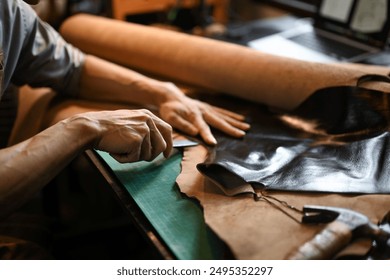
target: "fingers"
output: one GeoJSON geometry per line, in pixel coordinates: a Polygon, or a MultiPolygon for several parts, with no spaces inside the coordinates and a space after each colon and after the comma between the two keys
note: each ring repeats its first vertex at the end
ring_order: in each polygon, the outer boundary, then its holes
{"type": "Polygon", "coordinates": [[[198,134],[199,132],[198,128],[193,124],[193,113],[186,104],[178,101],[171,101],[173,102],[168,102],[164,104],[160,108],[160,116],[174,127],[179,130],[187,134],[194,136],[198,134]]]}
{"type": "Polygon", "coordinates": [[[171,153],[173,148],[172,127],[165,122],[153,115],[154,117],[154,122],[153,122],[148,126],[151,127],[155,126],[157,130],[158,131],[150,130],[154,133],[151,133],[152,137],[151,146],[152,150],[154,150],[154,153],[152,153],[152,157],[154,158],[161,153],[161,149],[163,151],[163,155],[167,158],[171,153]],[[164,143],[166,145],[163,145],[159,148],[155,148],[160,146],[159,145],[160,143],[164,143]]]}
{"type": "MultiPolygon", "coordinates": [[[[243,132],[249,130],[250,128],[250,124],[247,123],[242,120],[238,120],[229,116],[223,115],[218,115],[218,118],[222,119],[223,121],[236,128],[243,131],[243,132]]],[[[212,114],[207,114],[207,112],[206,111],[206,115],[211,115],[215,116],[212,114]]]]}
{"type": "Polygon", "coordinates": [[[215,111],[221,114],[229,117],[240,121],[244,121],[245,120],[245,116],[225,109],[218,107],[209,105],[215,110],[215,111]]]}
{"type": "Polygon", "coordinates": [[[202,114],[205,121],[211,126],[225,133],[234,137],[239,138],[245,136],[246,132],[250,127],[249,123],[244,122],[244,116],[225,109],[203,103],[202,110],[202,114]]]}
{"type": "Polygon", "coordinates": [[[217,142],[211,132],[209,127],[203,118],[202,114],[197,106],[197,103],[193,103],[192,100],[189,104],[178,102],[173,102],[167,103],[165,107],[160,108],[160,113],[163,118],[169,122],[172,126],[181,131],[192,136],[200,135],[205,142],[210,145],[215,145],[217,142]]]}
{"type": "MultiPolygon", "coordinates": [[[[227,121],[223,118],[214,114],[206,113],[204,115],[205,120],[212,126],[234,137],[240,138],[244,136],[246,134],[244,130],[240,127],[244,127],[244,125],[241,125],[241,123],[235,123],[236,125],[232,124],[232,120],[227,121]]],[[[247,130],[249,127],[245,126],[247,130]]]]}
{"type": "MultiPolygon", "coordinates": [[[[191,122],[186,119],[188,119],[187,117],[183,117],[180,115],[175,115],[174,117],[170,118],[171,122],[172,125],[177,129],[187,134],[192,136],[196,136],[199,132],[199,128],[191,122]]],[[[193,117],[190,118],[193,119],[193,117]]]]}
{"type": "Polygon", "coordinates": [[[165,157],[168,157],[172,150],[173,143],[172,136],[172,127],[168,124],[147,110],[119,110],[117,111],[96,112],[91,114],[94,118],[95,122],[100,125],[102,133],[101,138],[96,148],[102,150],[109,152],[114,158],[120,162],[133,162],[141,160],[151,161],[163,152],[165,157]]]}
{"type": "Polygon", "coordinates": [[[188,112],[182,116],[176,116],[175,123],[175,127],[191,135],[199,134],[206,143],[210,145],[216,145],[217,141],[211,131],[210,126],[220,130],[234,137],[240,138],[245,135],[245,131],[249,129],[250,125],[235,118],[241,119],[242,116],[223,109],[218,110],[214,110],[215,107],[206,104],[198,103],[203,105],[204,107],[194,107],[192,111],[188,112]],[[225,114],[226,112],[230,112],[231,113],[225,114]]]}
{"type": "Polygon", "coordinates": [[[168,157],[172,150],[173,145],[172,134],[172,130],[171,126],[166,123],[146,109],[145,113],[149,115],[150,118],[145,122],[147,126],[147,130],[143,139],[141,146],[141,153],[140,158],[144,160],[152,160],[158,156],[162,151],[164,156],[168,157]]]}
{"type": "Polygon", "coordinates": [[[199,132],[200,135],[205,142],[210,145],[216,145],[217,143],[217,141],[213,135],[211,131],[209,126],[203,118],[202,114],[199,112],[198,111],[195,115],[194,125],[198,128],[199,132]]]}
{"type": "Polygon", "coordinates": [[[212,106],[206,103],[188,98],[177,101],[172,101],[164,103],[160,108],[160,114],[162,118],[168,122],[174,127],[190,135],[194,136],[199,134],[206,143],[210,145],[215,145],[217,142],[210,129],[211,126],[231,136],[240,138],[244,136],[246,131],[250,128],[250,125],[244,121],[244,116],[218,107],[212,106]]]}

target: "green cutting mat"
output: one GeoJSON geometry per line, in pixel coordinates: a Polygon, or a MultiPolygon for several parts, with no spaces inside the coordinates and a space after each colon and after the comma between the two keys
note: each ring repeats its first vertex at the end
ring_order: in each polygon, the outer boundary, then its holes
{"type": "Polygon", "coordinates": [[[186,260],[191,259],[221,259],[223,256],[222,243],[210,230],[205,224],[202,212],[200,206],[190,199],[183,196],[180,192],[176,184],[176,179],[180,172],[182,155],[178,153],[165,160],[161,155],[152,162],[141,162],[124,164],[120,164],[105,152],[97,151],[101,157],[108,165],[135,201],[150,222],[177,258],[186,260]]]}

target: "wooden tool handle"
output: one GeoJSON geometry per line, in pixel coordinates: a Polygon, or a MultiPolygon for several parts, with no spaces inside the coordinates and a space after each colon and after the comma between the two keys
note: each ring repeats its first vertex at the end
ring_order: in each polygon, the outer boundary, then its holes
{"type": "Polygon", "coordinates": [[[343,223],[336,221],[331,223],[324,229],[312,239],[304,244],[296,250],[287,255],[286,259],[300,260],[329,259],[333,258],[335,254],[345,247],[351,241],[352,237],[352,232],[350,228],[343,223]]]}

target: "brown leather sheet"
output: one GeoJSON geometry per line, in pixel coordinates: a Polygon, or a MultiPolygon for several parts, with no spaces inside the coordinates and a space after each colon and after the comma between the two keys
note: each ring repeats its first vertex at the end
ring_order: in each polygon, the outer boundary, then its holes
{"type": "Polygon", "coordinates": [[[388,69],[379,67],[366,67],[346,65],[336,65],[312,63],[265,54],[246,47],[224,42],[164,29],[140,25],[96,16],[80,14],[69,18],[63,24],[60,30],[65,39],[87,53],[101,57],[130,68],[155,75],[173,81],[177,81],[186,85],[204,88],[214,91],[221,92],[284,109],[292,109],[302,102],[305,98],[317,89],[329,86],[346,85],[355,85],[357,78],[366,73],[376,72],[384,74],[389,73],[388,69]]]}

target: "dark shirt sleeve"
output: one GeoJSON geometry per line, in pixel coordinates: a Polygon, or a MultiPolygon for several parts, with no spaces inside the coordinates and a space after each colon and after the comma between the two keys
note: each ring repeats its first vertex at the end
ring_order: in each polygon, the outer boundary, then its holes
{"type": "Polygon", "coordinates": [[[39,19],[31,7],[20,1],[17,13],[15,17],[20,26],[15,26],[20,31],[19,35],[23,37],[22,44],[18,60],[15,66],[11,81],[17,85],[27,84],[33,87],[49,87],[59,92],[73,95],[77,95],[79,88],[79,83],[84,59],[84,55],[81,51],[67,43],[64,40],[51,26],[39,19]]]}

